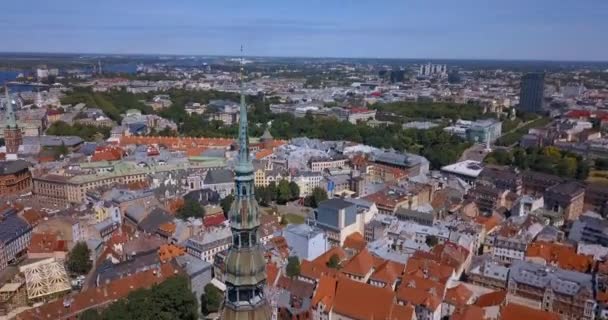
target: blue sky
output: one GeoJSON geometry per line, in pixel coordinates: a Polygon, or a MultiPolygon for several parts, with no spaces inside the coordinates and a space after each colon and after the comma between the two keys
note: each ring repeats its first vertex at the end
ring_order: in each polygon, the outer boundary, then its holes
{"type": "Polygon", "coordinates": [[[608,0],[331,0],[115,0],[16,0],[4,2],[0,10],[0,51],[25,52],[138,53],[237,55],[242,43],[248,55],[271,56],[360,57],[490,59],[608,60],[608,0]]]}

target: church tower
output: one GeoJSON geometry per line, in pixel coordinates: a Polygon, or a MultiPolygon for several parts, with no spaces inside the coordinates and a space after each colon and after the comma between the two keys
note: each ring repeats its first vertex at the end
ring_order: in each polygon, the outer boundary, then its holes
{"type": "Polygon", "coordinates": [[[4,137],[6,149],[6,160],[16,160],[18,152],[19,147],[22,143],[22,134],[16,123],[15,113],[13,107],[10,97],[8,87],[7,85],[5,88],[5,122],[6,126],[4,130],[4,137]]]}
{"type": "Polygon", "coordinates": [[[241,94],[239,128],[239,134],[238,138],[239,148],[235,170],[235,199],[229,212],[229,219],[233,237],[233,243],[227,255],[225,262],[226,269],[225,274],[226,293],[222,318],[224,320],[262,320],[271,319],[271,310],[264,294],[264,289],[266,284],[265,261],[259,238],[260,213],[258,204],[254,196],[254,169],[249,151],[247,112],[243,86],[243,66],[241,60],[241,71],[240,88],[241,94]]]}

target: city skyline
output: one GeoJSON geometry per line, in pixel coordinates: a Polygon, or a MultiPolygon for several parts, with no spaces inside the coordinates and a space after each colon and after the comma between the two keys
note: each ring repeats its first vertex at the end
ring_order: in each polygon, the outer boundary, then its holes
{"type": "Polygon", "coordinates": [[[252,4],[239,1],[206,4],[189,1],[171,4],[165,1],[132,1],[124,3],[112,0],[98,4],[84,3],[69,0],[56,3],[28,0],[6,4],[6,11],[12,13],[0,20],[0,36],[4,38],[5,52],[37,52],[60,53],[192,55],[238,55],[239,44],[243,43],[249,56],[290,57],[333,57],[356,58],[526,60],[581,61],[606,61],[608,45],[599,41],[608,24],[602,17],[608,12],[608,3],[593,0],[583,3],[568,0],[557,3],[544,0],[531,3],[517,0],[506,3],[487,3],[477,0],[455,4],[442,0],[433,4],[413,2],[385,1],[381,4],[363,3],[351,3],[346,6],[335,1],[296,3],[284,3],[273,1],[252,4]]]}

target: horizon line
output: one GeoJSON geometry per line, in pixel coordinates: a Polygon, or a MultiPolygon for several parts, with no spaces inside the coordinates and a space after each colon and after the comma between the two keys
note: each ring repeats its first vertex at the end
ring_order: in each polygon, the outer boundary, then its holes
{"type": "MultiPolygon", "coordinates": [[[[354,60],[361,59],[384,60],[441,60],[464,61],[494,61],[517,62],[538,62],[571,63],[608,63],[608,60],[571,60],[528,58],[437,58],[430,57],[424,58],[384,57],[349,57],[327,56],[305,56],[273,55],[263,56],[265,55],[250,55],[243,58],[280,58],[303,59],[335,59],[354,60]]],[[[15,54],[15,55],[24,54],[35,54],[42,55],[46,54],[55,55],[88,55],[111,56],[148,56],[157,57],[161,56],[184,57],[224,57],[237,58],[242,56],[235,54],[214,54],[160,53],[93,53],[81,52],[25,51],[0,51],[0,55],[15,54]]]]}

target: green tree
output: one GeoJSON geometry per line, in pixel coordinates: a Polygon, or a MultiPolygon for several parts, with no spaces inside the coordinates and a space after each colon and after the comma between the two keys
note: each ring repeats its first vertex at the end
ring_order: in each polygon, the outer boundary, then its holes
{"type": "Polygon", "coordinates": [[[291,191],[289,183],[287,180],[281,180],[278,185],[277,190],[277,202],[280,204],[284,204],[291,199],[291,191]]]}
{"type": "Polygon", "coordinates": [[[71,250],[68,255],[67,262],[67,266],[68,270],[76,274],[87,274],[90,270],[92,266],[92,263],[89,249],[85,242],[78,242],[71,250]]]}
{"type": "Polygon", "coordinates": [[[309,196],[305,198],[304,203],[307,206],[315,208],[317,207],[319,203],[328,199],[327,193],[324,189],[319,187],[315,187],[313,190],[312,195],[309,196]]]}
{"type": "Polygon", "coordinates": [[[201,218],[205,215],[205,211],[203,206],[197,201],[193,199],[186,198],[183,207],[178,210],[177,215],[179,218],[186,219],[192,217],[197,218],[201,218]]]}
{"type": "Polygon", "coordinates": [[[426,238],[425,243],[431,248],[432,248],[438,244],[438,238],[435,236],[431,235],[426,238]]]}
{"type": "Polygon", "coordinates": [[[223,298],[223,294],[218,288],[213,285],[209,283],[204,287],[204,292],[201,297],[201,310],[203,315],[207,315],[210,313],[218,312],[222,302],[223,298]]]}
{"type": "Polygon", "coordinates": [[[268,188],[266,187],[256,187],[255,189],[255,193],[256,199],[259,203],[260,205],[267,206],[271,204],[272,200],[272,196],[268,188]]]}
{"type": "Polygon", "coordinates": [[[340,264],[340,260],[337,254],[333,254],[329,259],[327,263],[327,266],[330,268],[334,269],[338,269],[340,264]]]}
{"type": "Polygon", "coordinates": [[[298,276],[300,273],[300,262],[298,257],[296,256],[292,256],[288,258],[288,262],[286,268],[286,272],[287,276],[292,277],[292,278],[298,276]]]}
{"type": "Polygon", "coordinates": [[[273,180],[272,183],[271,181],[267,187],[266,187],[270,196],[271,196],[271,201],[276,201],[277,199],[278,191],[277,184],[273,180]]]}
{"type": "Polygon", "coordinates": [[[583,180],[587,179],[588,176],[590,172],[590,167],[589,162],[585,160],[586,161],[580,161],[577,167],[576,174],[576,179],[583,180]]]}
{"type": "Polygon", "coordinates": [[[57,153],[60,155],[64,155],[64,156],[68,154],[69,152],[69,150],[63,141],[59,147],[57,147],[57,153]]]}
{"type": "Polygon", "coordinates": [[[572,157],[567,156],[559,160],[557,164],[557,173],[562,176],[569,177],[574,177],[576,176],[577,168],[577,159],[572,157]]]}
{"type": "Polygon", "coordinates": [[[231,194],[230,194],[224,198],[220,201],[220,206],[221,206],[225,216],[228,217],[229,212],[233,202],[234,202],[234,196],[231,194]]]}
{"type": "Polygon", "coordinates": [[[289,181],[290,196],[291,200],[294,200],[299,198],[300,196],[300,189],[298,185],[298,184],[293,181],[291,181],[290,183],[289,181]]]}

